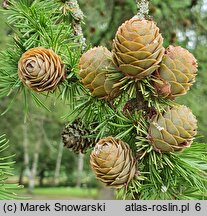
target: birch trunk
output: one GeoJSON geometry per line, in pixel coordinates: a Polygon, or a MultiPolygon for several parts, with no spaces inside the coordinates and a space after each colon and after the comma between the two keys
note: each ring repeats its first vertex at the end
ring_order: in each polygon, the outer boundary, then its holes
{"type": "Polygon", "coordinates": [[[56,165],[54,177],[54,185],[58,185],[60,181],[60,171],[62,159],[63,151],[63,144],[60,140],[58,151],[58,154],[56,162],[56,165]]]}
{"type": "Polygon", "coordinates": [[[78,167],[76,168],[78,168],[77,172],[76,187],[81,187],[81,183],[82,177],[83,168],[84,162],[83,164],[84,158],[84,154],[80,153],[79,152],[78,161],[78,167]]]}
{"type": "Polygon", "coordinates": [[[30,160],[29,156],[28,143],[29,143],[28,136],[28,131],[27,124],[23,124],[23,141],[24,157],[24,173],[26,177],[29,177],[31,172],[29,165],[30,160]]]}
{"type": "Polygon", "coordinates": [[[32,193],[34,189],[35,185],[35,181],[37,170],[39,158],[39,152],[41,141],[42,140],[38,140],[35,146],[34,152],[33,155],[33,159],[32,168],[30,172],[29,178],[29,182],[28,189],[29,193],[32,193]]]}
{"type": "Polygon", "coordinates": [[[107,188],[103,186],[104,187],[101,187],[98,193],[98,195],[97,199],[100,200],[113,200],[115,198],[114,191],[115,193],[114,189],[110,188],[107,188]]]}

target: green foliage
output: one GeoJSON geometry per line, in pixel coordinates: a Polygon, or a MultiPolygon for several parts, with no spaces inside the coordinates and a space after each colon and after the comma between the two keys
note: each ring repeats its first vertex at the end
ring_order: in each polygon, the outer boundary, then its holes
{"type": "MultiPolygon", "coordinates": [[[[149,125],[147,116],[145,112],[141,110],[126,117],[122,112],[122,103],[115,107],[107,107],[105,102],[90,98],[78,106],[75,112],[78,111],[77,115],[82,117],[86,122],[96,122],[98,125],[95,130],[95,136],[97,140],[109,136],[113,136],[128,143],[133,151],[135,156],[138,161],[138,173],[136,178],[124,189],[119,192],[118,198],[123,197],[131,199],[204,199],[207,192],[207,153],[207,144],[195,143],[189,148],[180,153],[161,154],[154,151],[147,138],[149,125]],[[97,106],[102,107],[100,111],[97,106]]],[[[71,115],[74,116],[74,111],[71,115]]]]}
{"type": "MultiPolygon", "coordinates": [[[[172,1],[168,0],[164,1],[154,0],[150,2],[150,14],[158,25],[163,36],[164,40],[164,45],[166,48],[170,44],[183,46],[193,52],[198,60],[199,70],[196,82],[188,94],[179,98],[174,103],[158,96],[151,84],[152,79],[146,79],[141,81],[139,87],[141,94],[140,100],[144,99],[148,106],[161,113],[166,107],[176,105],[176,103],[185,104],[190,107],[198,118],[199,129],[199,133],[204,134],[204,138],[198,138],[196,142],[189,148],[180,153],[162,154],[155,152],[149,144],[147,139],[148,133],[148,120],[145,112],[140,111],[127,117],[123,115],[122,110],[125,102],[131,98],[136,97],[136,84],[131,80],[122,79],[120,82],[123,93],[121,104],[120,98],[114,101],[112,108],[112,112],[105,116],[96,128],[96,137],[101,138],[110,135],[123,140],[129,144],[138,160],[138,168],[139,172],[133,181],[125,189],[121,190],[119,198],[127,197],[125,198],[144,199],[205,199],[207,188],[206,179],[207,149],[205,144],[198,142],[201,141],[206,142],[206,102],[206,72],[206,50],[207,46],[206,35],[206,11],[204,11],[204,1],[199,0],[197,1],[186,0],[182,1],[172,1]]],[[[89,14],[88,11],[90,6],[83,1],[79,1],[87,16],[87,26],[84,27],[85,34],[94,45],[105,45],[110,48],[116,31],[122,22],[130,18],[138,11],[134,0],[120,1],[115,0],[109,5],[103,3],[97,4],[89,14]],[[95,14],[98,20],[94,23],[93,18],[95,14]]],[[[93,0],[89,0],[91,4],[95,4],[93,0]]]]}
{"type": "Polygon", "coordinates": [[[206,153],[207,149],[207,145],[199,143],[194,143],[190,148],[186,149],[182,152],[177,154],[172,153],[168,154],[160,154],[153,151],[148,152],[139,162],[139,171],[140,173],[138,177],[134,179],[126,189],[120,189],[118,196],[123,196],[128,199],[137,198],[134,196],[139,196],[140,199],[155,199],[153,200],[160,199],[205,199],[207,190],[207,176],[206,172],[207,168],[207,157],[206,153]]]}
{"type": "MultiPolygon", "coordinates": [[[[110,135],[123,140],[129,144],[135,155],[138,161],[138,175],[126,188],[119,191],[119,195],[118,198],[124,197],[130,199],[137,199],[137,195],[141,199],[204,199],[207,192],[207,172],[206,174],[207,166],[207,144],[195,143],[189,148],[180,153],[161,154],[154,151],[147,138],[149,124],[145,118],[145,113],[141,111],[136,112],[132,115],[127,117],[121,112],[113,112],[103,115],[105,119],[102,118],[95,130],[97,140],[110,135]]],[[[84,112],[91,112],[90,108],[84,112]]],[[[95,105],[93,102],[93,109],[95,105]]],[[[86,108],[85,104],[82,106],[86,108]]],[[[80,107],[78,109],[80,112],[80,107]]]]}
{"type": "MultiPolygon", "coordinates": [[[[48,109],[40,99],[40,94],[37,93],[25,88],[22,83],[18,78],[18,62],[22,54],[29,49],[35,47],[52,48],[57,54],[61,56],[66,67],[67,77],[66,81],[60,86],[55,93],[63,99],[71,99],[70,95],[72,94],[79,93],[79,90],[76,73],[77,64],[81,51],[81,46],[76,41],[77,39],[73,36],[73,32],[61,11],[60,10],[61,5],[59,1],[41,0],[36,0],[31,3],[31,2],[24,0],[19,1],[11,1],[11,4],[8,10],[3,11],[7,18],[7,22],[14,31],[13,42],[7,50],[1,52],[0,65],[0,97],[12,95],[13,97],[11,104],[15,101],[16,98],[21,92],[24,99],[24,110],[28,112],[28,106],[30,98],[34,101],[36,105],[48,109]]],[[[41,93],[46,97],[52,95],[53,92],[47,94],[41,93]]]]}
{"type": "Polygon", "coordinates": [[[9,147],[8,142],[5,137],[5,135],[1,135],[0,138],[0,155],[1,153],[0,160],[0,200],[18,199],[17,193],[12,192],[16,189],[21,187],[16,184],[10,184],[6,183],[8,179],[8,177],[13,175],[12,173],[14,161],[10,160],[15,157],[13,156],[15,155],[6,155],[6,151],[7,152],[9,147]]]}
{"type": "MultiPolygon", "coordinates": [[[[118,192],[118,198],[123,197],[126,199],[196,199],[204,199],[207,192],[207,144],[194,142],[192,146],[179,153],[175,153],[161,154],[153,150],[152,146],[148,143],[148,132],[149,124],[144,117],[144,113],[140,111],[129,118],[119,115],[118,118],[113,118],[112,126],[117,126],[108,130],[111,132],[116,128],[116,134],[119,130],[119,136],[129,144],[134,151],[135,156],[139,162],[137,167],[138,171],[137,175],[126,188],[122,189],[118,192]],[[135,136],[135,139],[131,138],[135,136]]],[[[110,121],[108,125],[111,125],[110,121]]]]}
{"type": "Polygon", "coordinates": [[[176,105],[176,103],[170,100],[159,96],[152,83],[154,80],[154,78],[152,77],[143,79],[138,82],[132,79],[130,79],[125,77],[123,78],[122,78],[118,84],[115,84],[115,86],[117,85],[119,86],[120,84],[121,88],[120,89],[124,92],[122,93],[129,96],[126,99],[125,97],[125,101],[130,99],[136,97],[137,94],[139,94],[138,97],[140,97],[140,100],[144,100],[149,108],[154,108],[160,112],[162,112],[167,106],[171,106],[176,105]]]}
{"type": "MultiPolygon", "coordinates": [[[[204,199],[207,191],[206,177],[207,165],[206,144],[195,143],[189,148],[180,153],[161,154],[154,151],[147,139],[149,126],[148,119],[149,113],[145,110],[139,110],[127,116],[123,114],[123,107],[129,99],[137,97],[138,91],[148,108],[154,109],[158,112],[162,112],[166,106],[172,106],[176,103],[158,97],[149,79],[142,80],[139,86],[131,80],[121,80],[122,92],[114,101],[104,101],[91,97],[90,93],[79,82],[77,65],[83,48],[78,43],[78,38],[73,36],[68,16],[62,13],[63,5],[60,1],[50,0],[38,0],[32,1],[22,0],[20,1],[12,1],[9,10],[4,11],[8,23],[14,32],[13,42],[6,51],[1,52],[0,63],[0,98],[7,96],[13,97],[9,106],[5,106],[7,111],[21,95],[20,103],[24,102],[24,111],[28,112],[31,98],[39,106],[51,111],[43,101],[49,96],[53,95],[56,103],[60,97],[67,105],[63,111],[69,123],[78,117],[82,118],[86,126],[95,125],[94,136],[98,140],[107,136],[112,136],[121,139],[129,144],[138,162],[138,171],[136,176],[126,188],[119,191],[121,197],[140,199],[204,199]],[[42,46],[46,48],[52,48],[63,59],[67,72],[67,79],[56,91],[48,94],[37,94],[24,87],[18,78],[17,72],[18,61],[22,54],[31,47],[42,46]]],[[[206,16],[202,9],[202,1],[196,1],[195,6],[191,0],[177,1],[168,1],[152,0],[150,9],[152,17],[158,24],[165,39],[166,48],[170,43],[187,47],[193,51],[198,59],[200,72],[196,84],[187,96],[182,97],[175,102],[185,103],[193,109],[198,116],[201,131],[206,135],[205,109],[197,104],[198,98],[200,105],[205,100],[207,91],[205,83],[206,75],[206,30],[206,16]]],[[[112,40],[117,29],[123,21],[132,17],[137,11],[135,0],[119,1],[98,1],[93,0],[87,1],[80,0],[81,5],[85,12],[87,25],[84,26],[85,35],[92,44],[98,45],[102,44],[110,47],[112,40]],[[93,17],[98,17],[95,23],[93,17]]],[[[40,156],[41,161],[45,161],[40,166],[40,170],[45,170],[48,176],[52,175],[56,154],[55,143],[51,143],[58,135],[58,127],[52,125],[60,122],[51,114],[50,121],[45,126],[45,131],[52,131],[52,134],[46,133],[47,138],[43,138],[45,145],[40,156]]],[[[68,153],[63,156],[65,164],[61,167],[65,173],[74,171],[74,157],[68,153]],[[67,160],[68,156],[71,160],[69,165],[67,160]]],[[[29,129],[34,132],[35,125],[29,129]]],[[[35,136],[30,139],[35,143],[35,136]]],[[[49,115],[43,114],[47,119],[49,115]]],[[[39,135],[38,129],[35,133],[39,135]]]]}
{"type": "MultiPolygon", "coordinates": [[[[198,60],[199,70],[198,75],[196,78],[196,82],[186,96],[181,97],[176,101],[179,103],[184,103],[192,109],[198,119],[199,125],[199,131],[204,137],[200,141],[205,142],[207,136],[205,116],[206,107],[206,103],[202,103],[206,100],[206,69],[207,67],[206,58],[207,40],[206,42],[207,26],[207,18],[205,6],[206,3],[202,0],[195,1],[187,0],[183,1],[177,0],[174,1],[168,0],[163,1],[159,0],[150,0],[150,9],[149,14],[157,24],[164,39],[164,45],[166,48],[169,44],[180,45],[190,50],[198,60]]],[[[109,1],[105,0],[98,4],[96,0],[85,1],[83,0],[79,0],[83,12],[87,15],[85,19],[84,34],[88,40],[94,45],[104,45],[111,49],[114,36],[119,26],[126,20],[134,16],[137,12],[137,8],[134,0],[126,0],[128,1],[121,0],[109,1]],[[96,17],[96,22],[94,22],[94,17],[96,17]]]]}

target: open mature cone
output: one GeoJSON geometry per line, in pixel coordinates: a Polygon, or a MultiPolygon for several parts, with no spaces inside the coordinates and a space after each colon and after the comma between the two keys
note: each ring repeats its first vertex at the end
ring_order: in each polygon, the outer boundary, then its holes
{"type": "Polygon", "coordinates": [[[120,71],[121,71],[127,76],[139,80],[145,77],[150,75],[158,68],[163,56],[164,52],[163,43],[163,39],[160,33],[159,34],[159,29],[153,21],[147,20],[141,20],[137,18],[132,18],[121,25],[118,30],[116,34],[115,39],[113,43],[113,58],[120,71]]]}
{"type": "Polygon", "coordinates": [[[90,135],[92,135],[92,134],[91,130],[85,127],[80,119],[76,119],[72,124],[66,127],[65,128],[62,133],[62,140],[64,144],[65,147],[71,150],[75,153],[86,153],[87,150],[95,145],[95,139],[87,137],[90,135]]]}
{"type": "Polygon", "coordinates": [[[18,74],[19,78],[24,84],[26,86],[37,92],[50,91],[55,90],[58,84],[66,78],[65,73],[65,68],[60,57],[56,54],[50,49],[46,49],[41,47],[36,47],[38,48],[32,48],[25,52],[21,57],[18,64],[18,74]]]}
{"type": "Polygon", "coordinates": [[[190,87],[193,83],[195,80],[195,78],[197,70],[197,62],[194,56],[187,50],[179,46],[174,47],[172,45],[167,48],[159,69],[158,70],[155,75],[160,82],[155,82],[155,87],[160,95],[170,98],[173,98],[186,94],[190,87]],[[168,91],[165,91],[167,87],[168,91]]]}
{"type": "Polygon", "coordinates": [[[111,79],[108,77],[109,73],[112,73],[117,70],[112,60],[112,55],[110,51],[106,48],[104,47],[94,47],[82,55],[79,64],[80,71],[79,76],[80,74],[81,81],[84,85],[84,86],[90,90],[92,95],[101,99],[105,98],[107,99],[111,99],[116,98],[119,92],[119,88],[114,88],[114,83],[115,85],[116,81],[111,79]]]}
{"type": "Polygon", "coordinates": [[[120,188],[124,186],[125,185],[127,185],[134,176],[136,171],[134,158],[133,158],[131,149],[129,147],[126,143],[120,140],[118,140],[112,137],[106,137],[108,138],[101,139],[96,145],[90,157],[90,163],[92,168],[95,173],[97,178],[107,186],[109,187],[120,188]]]}
{"type": "Polygon", "coordinates": [[[180,107],[168,108],[168,109],[165,113],[161,114],[159,114],[153,117],[150,122],[149,133],[148,137],[150,142],[153,146],[156,151],[160,152],[171,152],[183,150],[185,148],[190,146],[193,140],[193,137],[196,135],[197,131],[197,121],[195,117],[192,113],[190,109],[185,106],[178,106],[180,107]]]}

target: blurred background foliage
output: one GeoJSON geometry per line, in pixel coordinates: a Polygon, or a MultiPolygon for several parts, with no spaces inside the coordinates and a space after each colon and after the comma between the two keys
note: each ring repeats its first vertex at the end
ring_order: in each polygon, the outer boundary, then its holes
{"type": "MultiPolygon", "coordinates": [[[[24,122],[24,116],[23,103],[20,98],[15,102],[15,106],[5,114],[0,116],[0,134],[6,134],[10,141],[10,152],[16,154],[16,158],[15,175],[9,180],[28,186],[30,193],[34,192],[34,186],[58,186],[94,188],[100,187],[90,170],[89,163],[89,152],[85,157],[84,162],[81,167],[81,161],[83,161],[83,156],[78,156],[63,147],[61,140],[61,134],[67,121],[60,117],[68,112],[69,106],[54,98],[50,98],[45,102],[52,112],[47,111],[37,107],[31,103],[30,108],[30,112],[26,125],[24,122]]],[[[194,54],[198,61],[199,69],[196,82],[193,86],[188,94],[178,99],[177,102],[185,104],[191,108],[197,117],[199,124],[199,136],[197,141],[206,142],[207,134],[207,114],[207,42],[207,0],[150,0],[150,17],[157,23],[164,38],[164,46],[166,47],[170,44],[183,46],[190,50],[194,54]]],[[[126,20],[135,15],[137,11],[135,0],[79,0],[80,6],[84,13],[85,17],[83,27],[84,35],[88,44],[92,46],[104,45],[110,49],[112,44],[113,39],[118,27],[126,20]]],[[[0,50],[4,50],[11,40],[12,30],[7,26],[6,21],[2,15],[0,15],[0,50]]],[[[0,114],[7,110],[9,98],[5,98],[0,100],[0,114]]],[[[82,193],[84,197],[97,197],[97,192],[82,193]]],[[[76,192],[70,196],[82,196],[76,190],[76,192]]],[[[61,194],[61,190],[57,190],[56,193],[61,194]]],[[[71,195],[68,191],[67,197],[71,195]]]]}

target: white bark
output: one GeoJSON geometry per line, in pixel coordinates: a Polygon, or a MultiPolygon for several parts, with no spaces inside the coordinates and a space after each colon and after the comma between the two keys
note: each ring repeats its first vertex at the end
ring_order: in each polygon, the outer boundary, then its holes
{"type": "Polygon", "coordinates": [[[28,179],[28,190],[31,194],[32,193],[35,186],[35,179],[37,171],[37,169],[39,158],[39,151],[41,142],[41,138],[40,137],[36,144],[34,149],[33,156],[32,166],[30,168],[30,162],[31,158],[29,154],[29,146],[28,129],[28,125],[25,123],[23,126],[23,140],[24,158],[25,174],[28,179]]]}
{"type": "Polygon", "coordinates": [[[27,124],[23,124],[23,141],[24,157],[24,162],[25,170],[25,174],[27,177],[30,176],[30,172],[31,172],[29,165],[30,160],[29,155],[28,144],[29,140],[28,139],[28,135],[27,124]]]}
{"type": "Polygon", "coordinates": [[[32,193],[34,189],[35,185],[35,181],[37,170],[39,158],[39,152],[41,141],[42,140],[38,140],[35,146],[35,147],[33,155],[33,161],[31,171],[29,177],[29,182],[28,189],[30,193],[32,193]]]}
{"type": "Polygon", "coordinates": [[[115,193],[114,189],[110,188],[107,188],[103,186],[103,187],[100,188],[97,199],[100,200],[113,200],[115,196],[114,193],[115,195],[114,191],[115,193]]]}
{"type": "Polygon", "coordinates": [[[63,142],[60,141],[58,150],[58,154],[56,162],[56,165],[54,177],[54,185],[58,185],[60,181],[60,171],[62,159],[63,149],[63,142]]]}
{"type": "Polygon", "coordinates": [[[79,152],[78,160],[77,169],[78,167],[77,172],[76,187],[80,187],[81,185],[82,176],[84,163],[84,154],[80,153],[79,152]]]}

